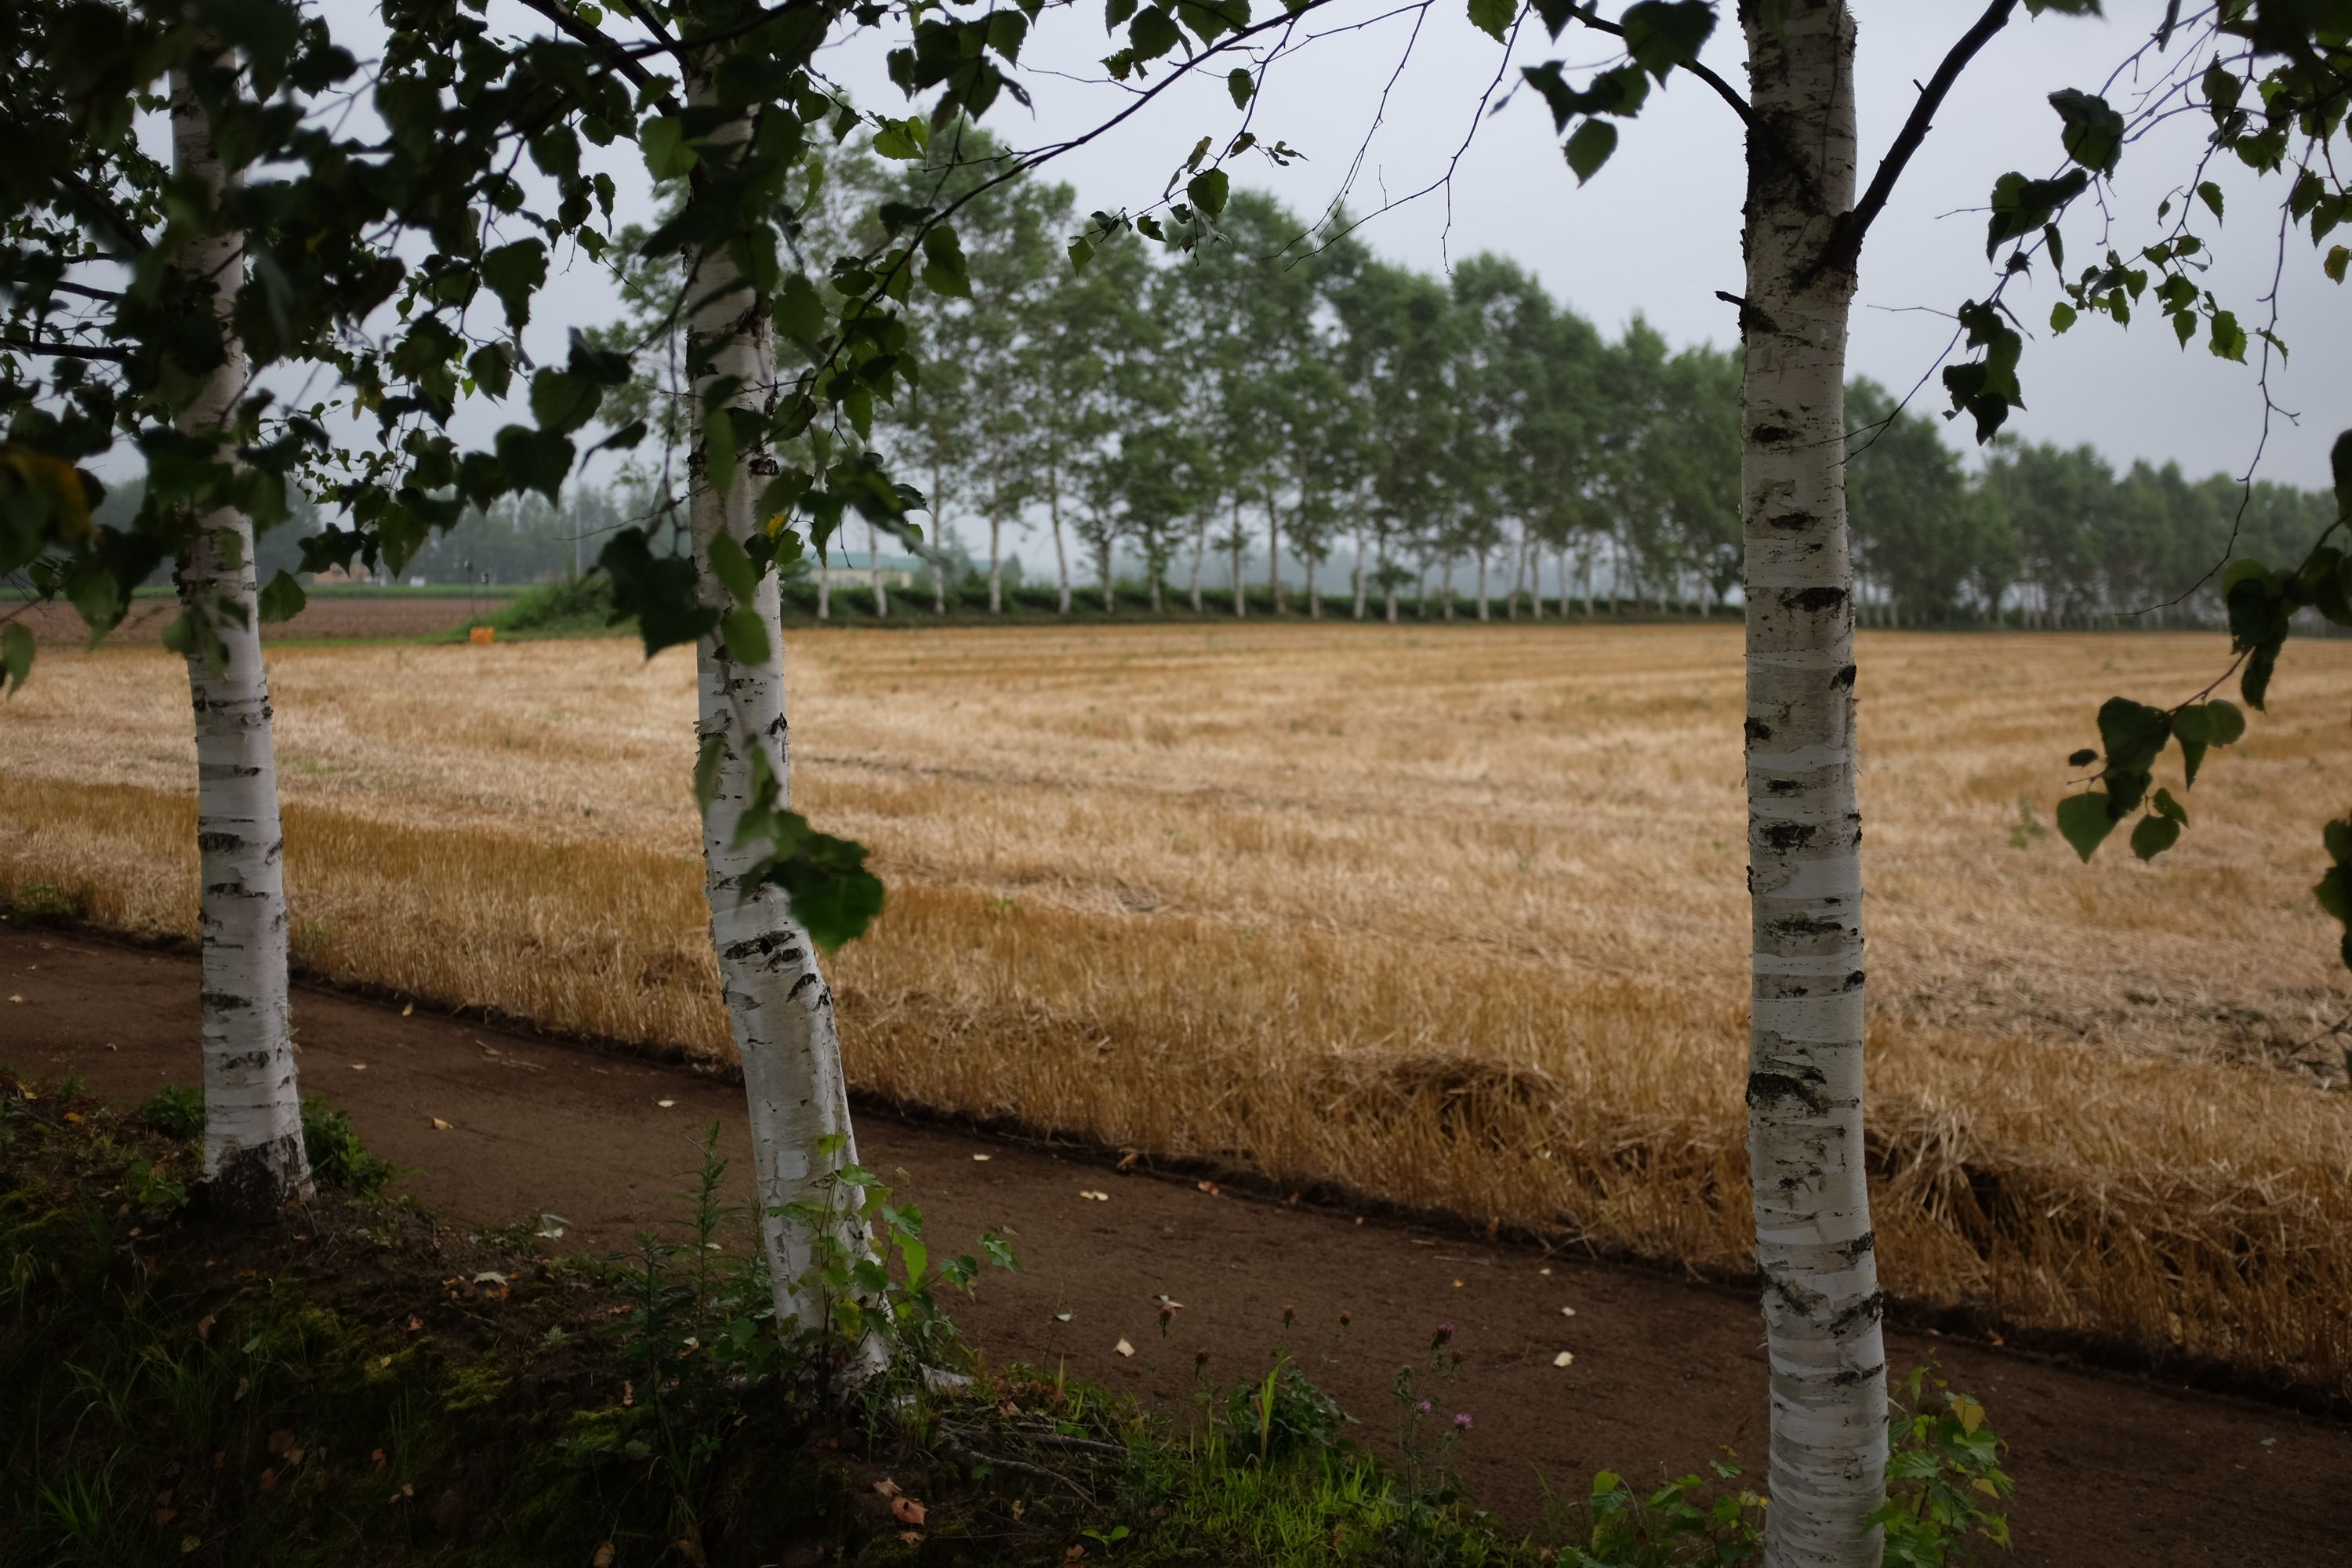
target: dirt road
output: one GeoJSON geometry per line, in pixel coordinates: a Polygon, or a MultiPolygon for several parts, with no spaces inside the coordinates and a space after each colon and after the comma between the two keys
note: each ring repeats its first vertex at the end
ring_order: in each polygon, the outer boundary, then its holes
{"type": "MultiPolygon", "coordinates": [[[[1391,1383],[1400,1366],[1423,1364],[1434,1327],[1449,1321],[1466,1359],[1456,1379],[1421,1390],[1475,1423],[1460,1458],[1474,1495],[1509,1521],[1533,1526],[1543,1517],[1545,1489],[1577,1496],[1603,1465],[1639,1479],[1696,1468],[1727,1443],[1761,1469],[1765,1376],[1758,1317],[1744,1297],[1652,1274],[1338,1214],[1201,1191],[1192,1180],[1114,1171],[1111,1157],[917,1125],[870,1110],[858,1122],[862,1156],[923,1205],[934,1253],[992,1226],[1013,1232],[1021,1271],[990,1274],[958,1318],[992,1358],[1066,1365],[1178,1412],[1192,1399],[1197,1351],[1223,1384],[1260,1373],[1281,1343],[1376,1435],[1391,1421],[1391,1383]],[[1184,1303],[1163,1339],[1155,1298],[1184,1303]]],[[[305,987],[295,1000],[304,1089],[344,1108],[369,1145],[413,1170],[401,1185],[455,1223],[492,1226],[552,1211],[570,1220],[565,1246],[618,1251],[640,1226],[667,1217],[696,1160],[688,1141],[713,1121],[739,1151],[741,1100],[733,1087],[687,1072],[305,987]]],[[[2011,1444],[2018,1564],[2315,1564],[2352,1563],[2339,1499],[2352,1467],[2352,1429],[2321,1420],[1917,1333],[1893,1332],[1889,1353],[1897,1371],[1928,1361],[1984,1401],[2011,1444]]],[[[163,1083],[196,1083],[196,969],[190,960],[72,934],[0,928],[0,1063],[34,1076],[79,1071],[106,1098],[134,1104],[163,1083]]]]}

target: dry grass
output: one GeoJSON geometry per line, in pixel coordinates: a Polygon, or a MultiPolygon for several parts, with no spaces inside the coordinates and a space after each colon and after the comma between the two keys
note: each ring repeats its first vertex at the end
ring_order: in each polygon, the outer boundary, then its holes
{"type": "MultiPolygon", "coordinates": [[[[872,1090],[1158,1151],[1243,1160],[1287,1183],[1326,1182],[1648,1255],[1732,1268],[1744,1261],[1744,911],[1737,635],[1726,629],[1146,629],[799,636],[793,645],[799,804],[876,847],[893,897],[880,929],[835,964],[855,1079],[872,1090]]],[[[2184,847],[2153,868],[2114,851],[2086,871],[2050,831],[2011,847],[2022,811],[2042,825],[2101,697],[2193,690],[2215,667],[2212,638],[1898,637],[1866,639],[1863,654],[1879,1251],[1890,1290],[2352,1388],[2352,1103],[2338,1058],[2298,1064],[2294,1049],[2348,1006],[2328,931],[2305,892],[2352,743],[2338,710],[2352,649],[2324,643],[2298,652],[2250,743],[2210,765],[2184,847]]],[[[717,1058],[728,1049],[706,944],[689,796],[690,662],[611,643],[468,648],[280,649],[274,658],[298,956],[328,973],[717,1058]]],[[[86,886],[97,919],[126,929],[194,930],[192,763],[180,670],[169,658],[131,651],[48,658],[0,721],[0,882],[86,886]]]]}

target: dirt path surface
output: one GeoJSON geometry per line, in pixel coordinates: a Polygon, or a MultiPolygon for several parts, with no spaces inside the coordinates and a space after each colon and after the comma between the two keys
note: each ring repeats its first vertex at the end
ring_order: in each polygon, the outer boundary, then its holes
{"type": "MultiPolygon", "coordinates": [[[[1507,1520],[1532,1526],[1543,1517],[1545,1486],[1575,1497],[1603,1465],[1639,1479],[1696,1468],[1727,1443],[1761,1469],[1765,1373],[1757,1313],[1745,1298],[1643,1272],[1201,1190],[1193,1182],[1114,1171],[1103,1157],[916,1125],[869,1111],[860,1118],[861,1155],[923,1205],[935,1252],[993,1226],[1015,1233],[1021,1272],[991,1274],[957,1315],[991,1357],[1068,1366],[1178,1411],[1191,1399],[1196,1351],[1220,1383],[1260,1373],[1279,1342],[1377,1434],[1391,1419],[1390,1384],[1401,1365],[1422,1366],[1434,1326],[1451,1321],[1466,1360],[1456,1381],[1423,1390],[1475,1422],[1461,1458],[1475,1496],[1507,1520]],[[1163,1340],[1154,1297],[1186,1304],[1163,1340]]],[[[454,1223],[491,1226],[553,1211],[585,1251],[620,1250],[642,1224],[667,1217],[695,1161],[688,1139],[715,1120],[740,1152],[740,1092],[706,1077],[305,987],[295,1001],[304,1088],[343,1108],[370,1146],[413,1170],[401,1185],[454,1223]]],[[[2339,1500],[2352,1464],[2352,1431],[2336,1423],[1900,1331],[1889,1337],[1897,1372],[1932,1358],[1955,1383],[1980,1395],[2011,1441],[2016,1564],[2352,1564],[2339,1500]]],[[[32,1075],[79,1071],[100,1094],[127,1107],[167,1082],[198,1083],[193,961],[68,933],[0,929],[0,1062],[32,1075]]]]}

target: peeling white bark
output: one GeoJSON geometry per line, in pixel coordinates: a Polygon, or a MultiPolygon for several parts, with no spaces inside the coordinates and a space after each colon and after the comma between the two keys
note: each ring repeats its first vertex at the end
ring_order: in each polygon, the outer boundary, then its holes
{"type": "MultiPolygon", "coordinates": [[[[215,1201],[233,1212],[266,1212],[313,1191],[302,1134],[288,984],[288,920],[283,887],[283,837],[275,778],[271,706],[260,648],[252,521],[234,507],[205,514],[175,575],[184,605],[217,632],[221,666],[198,638],[186,656],[197,743],[203,1060],[206,1123],[203,1170],[215,1201]]],[[[247,361],[230,316],[245,271],[242,235],[213,232],[184,246],[168,263],[174,272],[211,288],[226,353],[174,422],[184,433],[226,441],[247,386],[247,361]]],[[[172,78],[174,174],[206,193],[215,210],[228,183],[207,115],[184,71],[172,78]]]]}
{"type": "MultiPolygon", "coordinates": [[[[715,633],[698,643],[698,739],[720,747],[715,795],[705,813],[706,891],[724,996],[746,1089],[754,1172],[778,1321],[818,1323],[829,1308],[812,1275],[822,1234],[857,1252],[871,1249],[858,1191],[826,1179],[856,1158],[833,1001],[810,939],[791,915],[787,896],[771,885],[745,894],[758,847],[736,844],[738,823],[753,798],[755,756],[764,756],[789,803],[790,765],[777,583],[772,574],[763,576],[751,606],[769,631],[768,658],[755,664],[734,660],[715,633]],[[815,1231],[776,1212],[792,1204],[818,1206],[829,1216],[815,1231]]],[[[703,602],[724,611],[733,602],[709,566],[709,544],[721,532],[745,542],[753,536],[759,487],[772,464],[761,444],[747,444],[723,492],[709,472],[700,424],[705,391],[722,376],[738,379],[733,406],[760,410],[774,380],[772,332],[762,300],[723,252],[700,257],[689,286],[688,362],[694,386],[688,507],[703,602]]],[[[749,125],[740,121],[713,139],[722,146],[743,139],[749,125]]],[[[696,101],[711,100],[706,81],[689,82],[696,101]]],[[[881,1352],[877,1340],[866,1346],[869,1363],[881,1352]]]]}
{"type": "Polygon", "coordinates": [[[1875,1568],[1883,1533],[1867,1521],[1883,1501],[1887,1441],[1885,1360],[1864,1153],[1864,942],[1854,734],[1853,582],[1845,510],[1843,388],[1852,272],[1815,268],[1835,220],[1854,200],[1853,23],[1842,0],[1795,0],[1778,31],[1748,19],[1752,100],[1761,128],[1749,141],[1742,484],[1746,553],[1747,751],[1753,941],[1749,1137],[1753,1205],[1770,1367],[1771,1426],[1767,1562],[1770,1568],[1875,1568]]]}

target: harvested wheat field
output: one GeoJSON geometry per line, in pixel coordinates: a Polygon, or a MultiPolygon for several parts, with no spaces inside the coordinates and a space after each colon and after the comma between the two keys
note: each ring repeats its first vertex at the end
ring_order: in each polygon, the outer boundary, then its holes
{"type": "MultiPolygon", "coordinates": [[[[1745,900],[1737,630],[1553,626],[802,633],[793,638],[797,804],[821,824],[874,845],[892,900],[877,931],[835,961],[852,1075],[868,1091],[1166,1153],[1193,1154],[1705,1270],[1745,1268],[1745,900]]],[[[2112,847],[2086,869],[2047,826],[2064,768],[2105,695],[2186,696],[2219,669],[2217,637],[1865,635],[1861,660],[1871,931],[1873,1147],[1882,1278],[1895,1294],[2352,1394],[2352,1102],[2338,1040],[2301,1049],[2352,1003],[2308,887],[2351,748],[2352,647],[2299,643],[2246,743],[2209,764],[2181,848],[2151,868],[2112,847]]],[[[297,961],[327,975],[722,1061],[729,1048],[707,944],[691,799],[691,658],[584,641],[522,646],[280,649],[272,656],[297,961]]],[[[48,656],[0,721],[0,885],[57,889],[108,927],[194,932],[193,757],[180,666],[151,651],[48,656]]]]}

